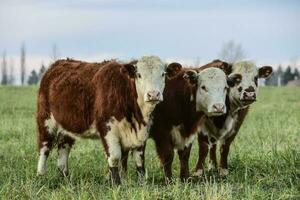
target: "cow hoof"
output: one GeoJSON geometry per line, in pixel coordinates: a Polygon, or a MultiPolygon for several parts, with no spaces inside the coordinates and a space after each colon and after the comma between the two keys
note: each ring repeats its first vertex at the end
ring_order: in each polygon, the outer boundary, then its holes
{"type": "Polygon", "coordinates": [[[208,167],[208,171],[212,171],[216,170],[217,166],[216,168],[216,164],[209,162],[208,167]]]}
{"type": "Polygon", "coordinates": [[[200,177],[203,176],[204,172],[203,173],[203,169],[198,169],[198,170],[194,172],[192,176],[196,177],[200,177]]]}
{"type": "Polygon", "coordinates": [[[38,174],[36,175],[40,177],[45,175],[47,173],[44,171],[39,171],[36,173],[38,174]]]}
{"type": "Polygon", "coordinates": [[[221,167],[219,173],[221,177],[224,177],[228,175],[229,173],[228,169],[222,168],[221,167]]]}
{"type": "Polygon", "coordinates": [[[69,172],[65,170],[60,170],[59,168],[59,171],[62,177],[67,177],[69,174],[69,172]]]}
{"type": "Polygon", "coordinates": [[[112,185],[113,186],[117,186],[121,185],[121,179],[119,174],[119,170],[118,167],[110,167],[110,178],[112,185]]]}

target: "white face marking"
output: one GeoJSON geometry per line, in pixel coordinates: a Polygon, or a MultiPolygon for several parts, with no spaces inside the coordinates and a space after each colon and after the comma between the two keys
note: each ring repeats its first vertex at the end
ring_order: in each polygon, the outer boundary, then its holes
{"type": "Polygon", "coordinates": [[[224,108],[223,113],[219,113],[219,115],[225,113],[226,111],[226,107],[225,102],[227,91],[226,92],[227,85],[227,81],[225,73],[221,70],[217,68],[209,68],[202,71],[198,74],[198,86],[196,94],[196,107],[197,111],[202,111],[208,116],[215,115],[213,106],[217,104],[223,106],[224,108]]]}
{"type": "Polygon", "coordinates": [[[155,106],[158,102],[163,100],[163,92],[165,85],[165,78],[163,74],[165,73],[165,63],[162,62],[159,57],[155,56],[145,56],[138,60],[137,67],[137,71],[141,77],[136,79],[136,85],[138,96],[138,104],[142,110],[143,116],[148,115],[152,112],[155,106]],[[157,98],[157,101],[148,102],[149,100],[148,94],[152,94],[150,98],[157,98]]]}
{"type": "Polygon", "coordinates": [[[59,148],[58,151],[58,155],[57,166],[61,172],[63,172],[65,174],[69,173],[68,172],[68,161],[70,150],[70,146],[68,144],[64,144],[64,147],[59,148]]]}
{"type": "Polygon", "coordinates": [[[142,146],[149,136],[149,134],[146,126],[141,125],[140,129],[139,126],[135,119],[133,120],[136,128],[137,128],[137,133],[131,126],[131,125],[125,118],[120,121],[118,121],[113,117],[107,125],[112,129],[108,132],[112,132],[119,141],[124,149],[129,149],[136,148],[142,146]]]}
{"type": "Polygon", "coordinates": [[[138,167],[142,167],[143,163],[142,154],[144,153],[141,151],[139,151],[135,149],[133,151],[133,156],[136,163],[137,168],[138,167]]]}
{"type": "Polygon", "coordinates": [[[254,63],[249,61],[243,61],[235,63],[232,67],[232,74],[233,74],[237,73],[242,75],[242,79],[240,84],[237,85],[232,88],[230,88],[229,96],[231,101],[236,102],[241,107],[245,106],[244,105],[241,101],[243,99],[243,95],[246,89],[250,87],[254,88],[254,93],[257,93],[257,89],[258,89],[257,85],[255,84],[255,80],[258,76],[258,69],[254,63]],[[243,88],[240,91],[239,88],[243,88]]]}
{"type": "Polygon", "coordinates": [[[46,153],[48,151],[48,147],[47,146],[43,146],[40,150],[39,155],[39,157],[37,169],[37,175],[44,175],[46,172],[46,162],[47,158],[46,153]]]}
{"type": "Polygon", "coordinates": [[[184,148],[189,146],[194,140],[197,134],[193,134],[191,135],[187,138],[182,137],[181,132],[180,134],[181,125],[177,125],[179,126],[173,126],[172,130],[171,131],[172,140],[174,145],[176,149],[181,150],[185,149],[184,148]]]}

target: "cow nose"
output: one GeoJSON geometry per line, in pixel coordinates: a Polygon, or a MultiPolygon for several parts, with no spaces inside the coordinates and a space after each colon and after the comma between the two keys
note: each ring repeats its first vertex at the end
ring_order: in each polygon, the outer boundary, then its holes
{"type": "Polygon", "coordinates": [[[256,93],[254,92],[247,92],[245,89],[245,92],[243,94],[243,100],[249,100],[254,101],[256,98],[256,93]]]}
{"type": "Polygon", "coordinates": [[[159,91],[151,90],[153,91],[149,91],[147,94],[147,101],[157,101],[161,100],[160,96],[161,98],[161,93],[159,91]]]}
{"type": "Polygon", "coordinates": [[[225,105],[221,103],[217,103],[213,105],[213,112],[219,113],[223,113],[225,108],[225,105]]]}

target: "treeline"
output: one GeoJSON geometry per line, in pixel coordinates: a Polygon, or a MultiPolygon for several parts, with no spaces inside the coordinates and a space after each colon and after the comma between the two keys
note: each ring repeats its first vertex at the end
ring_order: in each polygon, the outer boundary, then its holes
{"type": "Polygon", "coordinates": [[[300,77],[298,69],[295,67],[294,66],[294,71],[291,66],[288,66],[284,71],[281,65],[277,68],[277,70],[275,70],[270,78],[266,79],[265,84],[265,85],[274,86],[283,86],[287,85],[289,81],[296,80],[298,80],[300,77]]]}
{"type": "MultiPolygon", "coordinates": [[[[5,51],[3,52],[1,62],[1,85],[15,85],[21,83],[21,85],[33,85],[38,84],[42,77],[46,71],[46,67],[42,62],[40,68],[37,70],[32,70],[27,76],[26,72],[26,49],[24,44],[23,43],[20,49],[20,61],[19,70],[17,70],[21,73],[16,73],[15,63],[13,58],[10,58],[8,62],[7,56],[5,51]]],[[[53,62],[54,61],[58,58],[58,52],[57,47],[54,43],[52,50],[52,54],[51,58],[53,62]]]]}

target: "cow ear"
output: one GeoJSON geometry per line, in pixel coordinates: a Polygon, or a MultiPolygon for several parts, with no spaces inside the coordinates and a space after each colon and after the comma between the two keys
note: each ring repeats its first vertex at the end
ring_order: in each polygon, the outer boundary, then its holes
{"type": "Polygon", "coordinates": [[[267,78],[271,75],[273,70],[271,66],[264,66],[260,68],[259,67],[258,74],[259,78],[267,78]]]}
{"type": "Polygon", "coordinates": [[[226,75],[229,75],[232,71],[232,64],[225,62],[221,61],[220,69],[222,69],[226,75]]]}
{"type": "Polygon", "coordinates": [[[137,76],[137,70],[136,66],[130,63],[122,65],[125,67],[123,68],[121,68],[121,72],[123,73],[127,73],[128,74],[130,78],[136,78],[137,76]]]}
{"type": "Polygon", "coordinates": [[[229,87],[233,87],[238,84],[242,81],[242,75],[240,74],[232,74],[228,76],[227,79],[227,83],[229,87]]]}
{"type": "Polygon", "coordinates": [[[173,77],[181,71],[182,67],[182,65],[178,63],[174,62],[174,63],[169,64],[166,69],[166,72],[168,78],[173,77]]]}
{"type": "Polygon", "coordinates": [[[184,79],[188,81],[191,85],[196,85],[198,82],[198,74],[197,72],[193,70],[188,70],[190,71],[186,71],[183,76],[184,79]]]}

